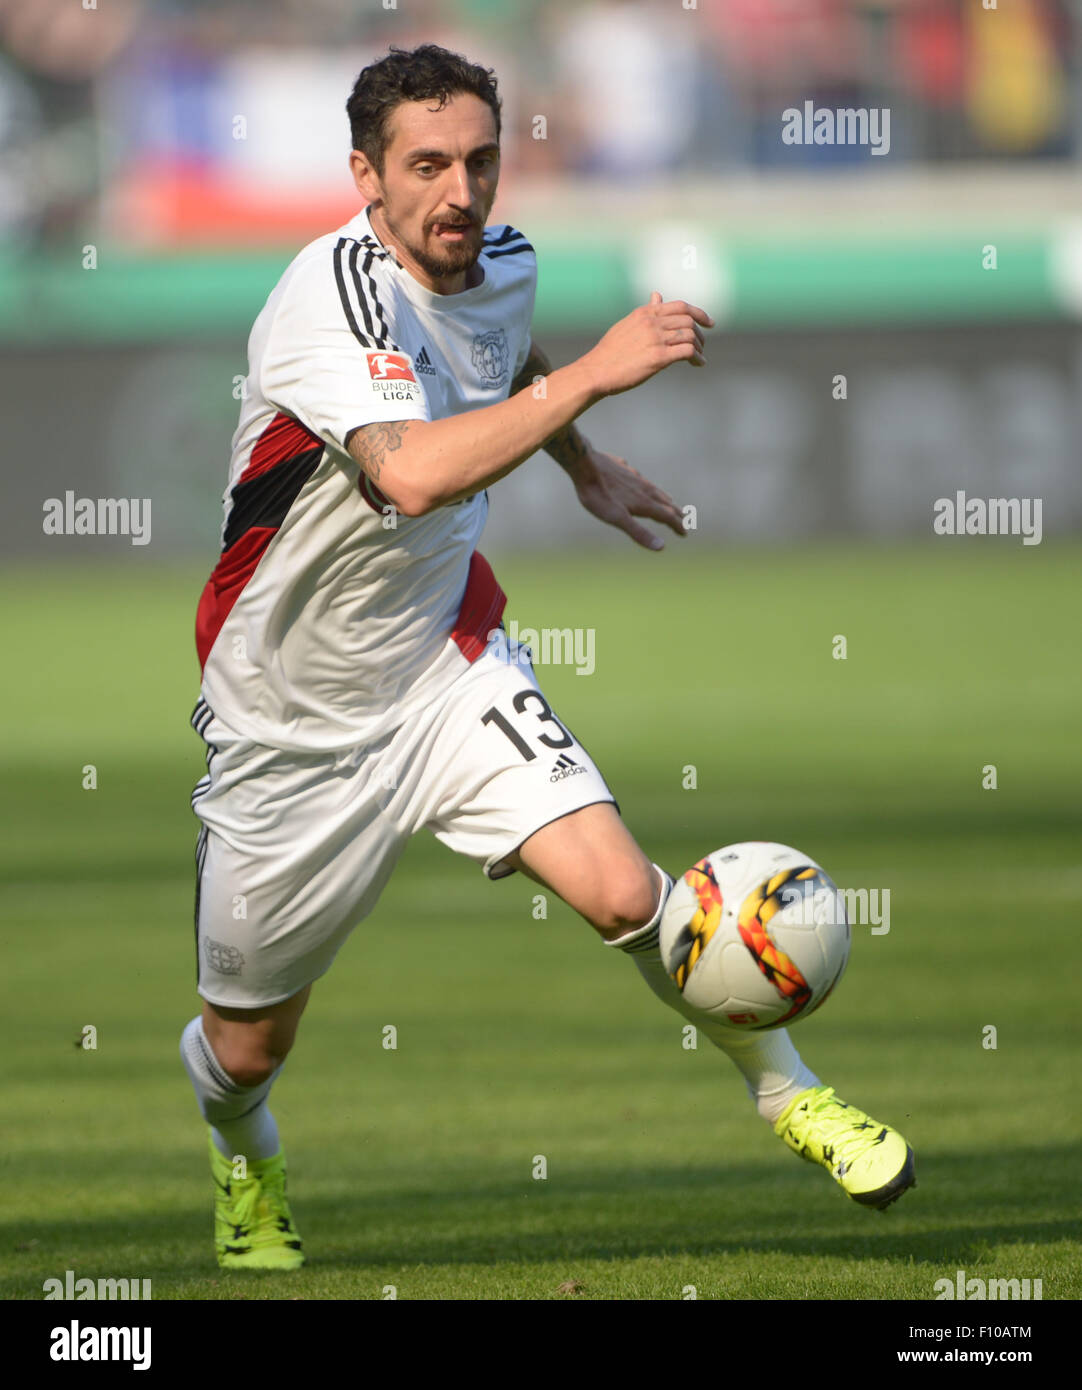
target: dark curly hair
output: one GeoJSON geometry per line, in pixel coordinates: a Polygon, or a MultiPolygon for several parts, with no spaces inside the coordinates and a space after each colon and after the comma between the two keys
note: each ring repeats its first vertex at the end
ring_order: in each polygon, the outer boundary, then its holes
{"type": "Polygon", "coordinates": [[[382,176],[388,140],[387,127],[392,111],[404,101],[438,101],[441,107],[453,96],[462,93],[472,93],[487,103],[494,114],[498,142],[501,128],[501,103],[493,70],[471,63],[462,56],[432,44],[424,44],[410,51],[392,47],[388,55],[364,68],[358,76],[346,105],[354,148],[364,153],[378,173],[382,176]]]}

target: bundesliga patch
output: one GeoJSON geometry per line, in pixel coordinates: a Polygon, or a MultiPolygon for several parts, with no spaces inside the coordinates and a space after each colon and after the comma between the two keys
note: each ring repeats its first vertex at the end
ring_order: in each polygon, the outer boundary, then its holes
{"type": "Polygon", "coordinates": [[[384,401],[405,402],[415,403],[423,400],[423,389],[413,371],[410,357],[405,354],[386,351],[367,351],[365,356],[372,387],[384,401]]]}
{"type": "Polygon", "coordinates": [[[410,359],[407,355],[382,351],[376,352],[368,351],[366,355],[370,378],[377,382],[392,380],[417,381],[410,364],[410,359]]]}

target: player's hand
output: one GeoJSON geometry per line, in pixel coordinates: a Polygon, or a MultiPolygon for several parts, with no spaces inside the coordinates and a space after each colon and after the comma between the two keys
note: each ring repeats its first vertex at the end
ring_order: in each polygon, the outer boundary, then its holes
{"type": "Polygon", "coordinates": [[[580,361],[588,371],[595,390],[602,396],[617,394],[635,387],[674,363],[684,361],[699,367],[706,365],[702,329],[714,327],[714,321],[703,309],[680,300],[664,302],[660,293],[654,290],[649,301],[615,324],[580,361]]]}
{"type": "Polygon", "coordinates": [[[601,520],[624,531],[637,543],[652,550],[664,549],[664,540],[636,521],[635,517],[645,517],[664,524],[682,538],[686,536],[682,513],[668,495],[646,479],[621,458],[591,448],[572,478],[580,501],[586,509],[601,520]]]}

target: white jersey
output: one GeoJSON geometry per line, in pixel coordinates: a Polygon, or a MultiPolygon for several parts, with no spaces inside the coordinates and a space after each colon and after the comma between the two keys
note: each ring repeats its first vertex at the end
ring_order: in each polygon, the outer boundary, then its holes
{"type": "Polygon", "coordinates": [[[309,244],[289,266],[255,323],[249,341],[249,370],[225,496],[221,557],[200,599],[196,630],[206,704],[229,728],[259,744],[290,750],[344,750],[382,738],[449,685],[484,649],[489,632],[499,624],[505,599],[491,570],[475,548],[488,512],[485,492],[414,519],[397,515],[345,448],[351,430],[376,421],[440,419],[502,401],[527,357],[536,282],[536,256],[523,235],[507,225],[487,228],[479,261],[483,282],[456,295],[440,296],[421,286],[374,234],[366,208],[344,227],[309,244]]]}

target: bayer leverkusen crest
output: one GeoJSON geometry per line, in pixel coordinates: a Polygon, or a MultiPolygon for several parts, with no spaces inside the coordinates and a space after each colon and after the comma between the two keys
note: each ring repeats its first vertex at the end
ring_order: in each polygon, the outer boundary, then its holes
{"type": "Polygon", "coordinates": [[[508,377],[509,357],[509,349],[504,329],[501,328],[474,336],[471,352],[472,361],[480,379],[479,383],[483,389],[498,389],[504,385],[508,377]]]}

